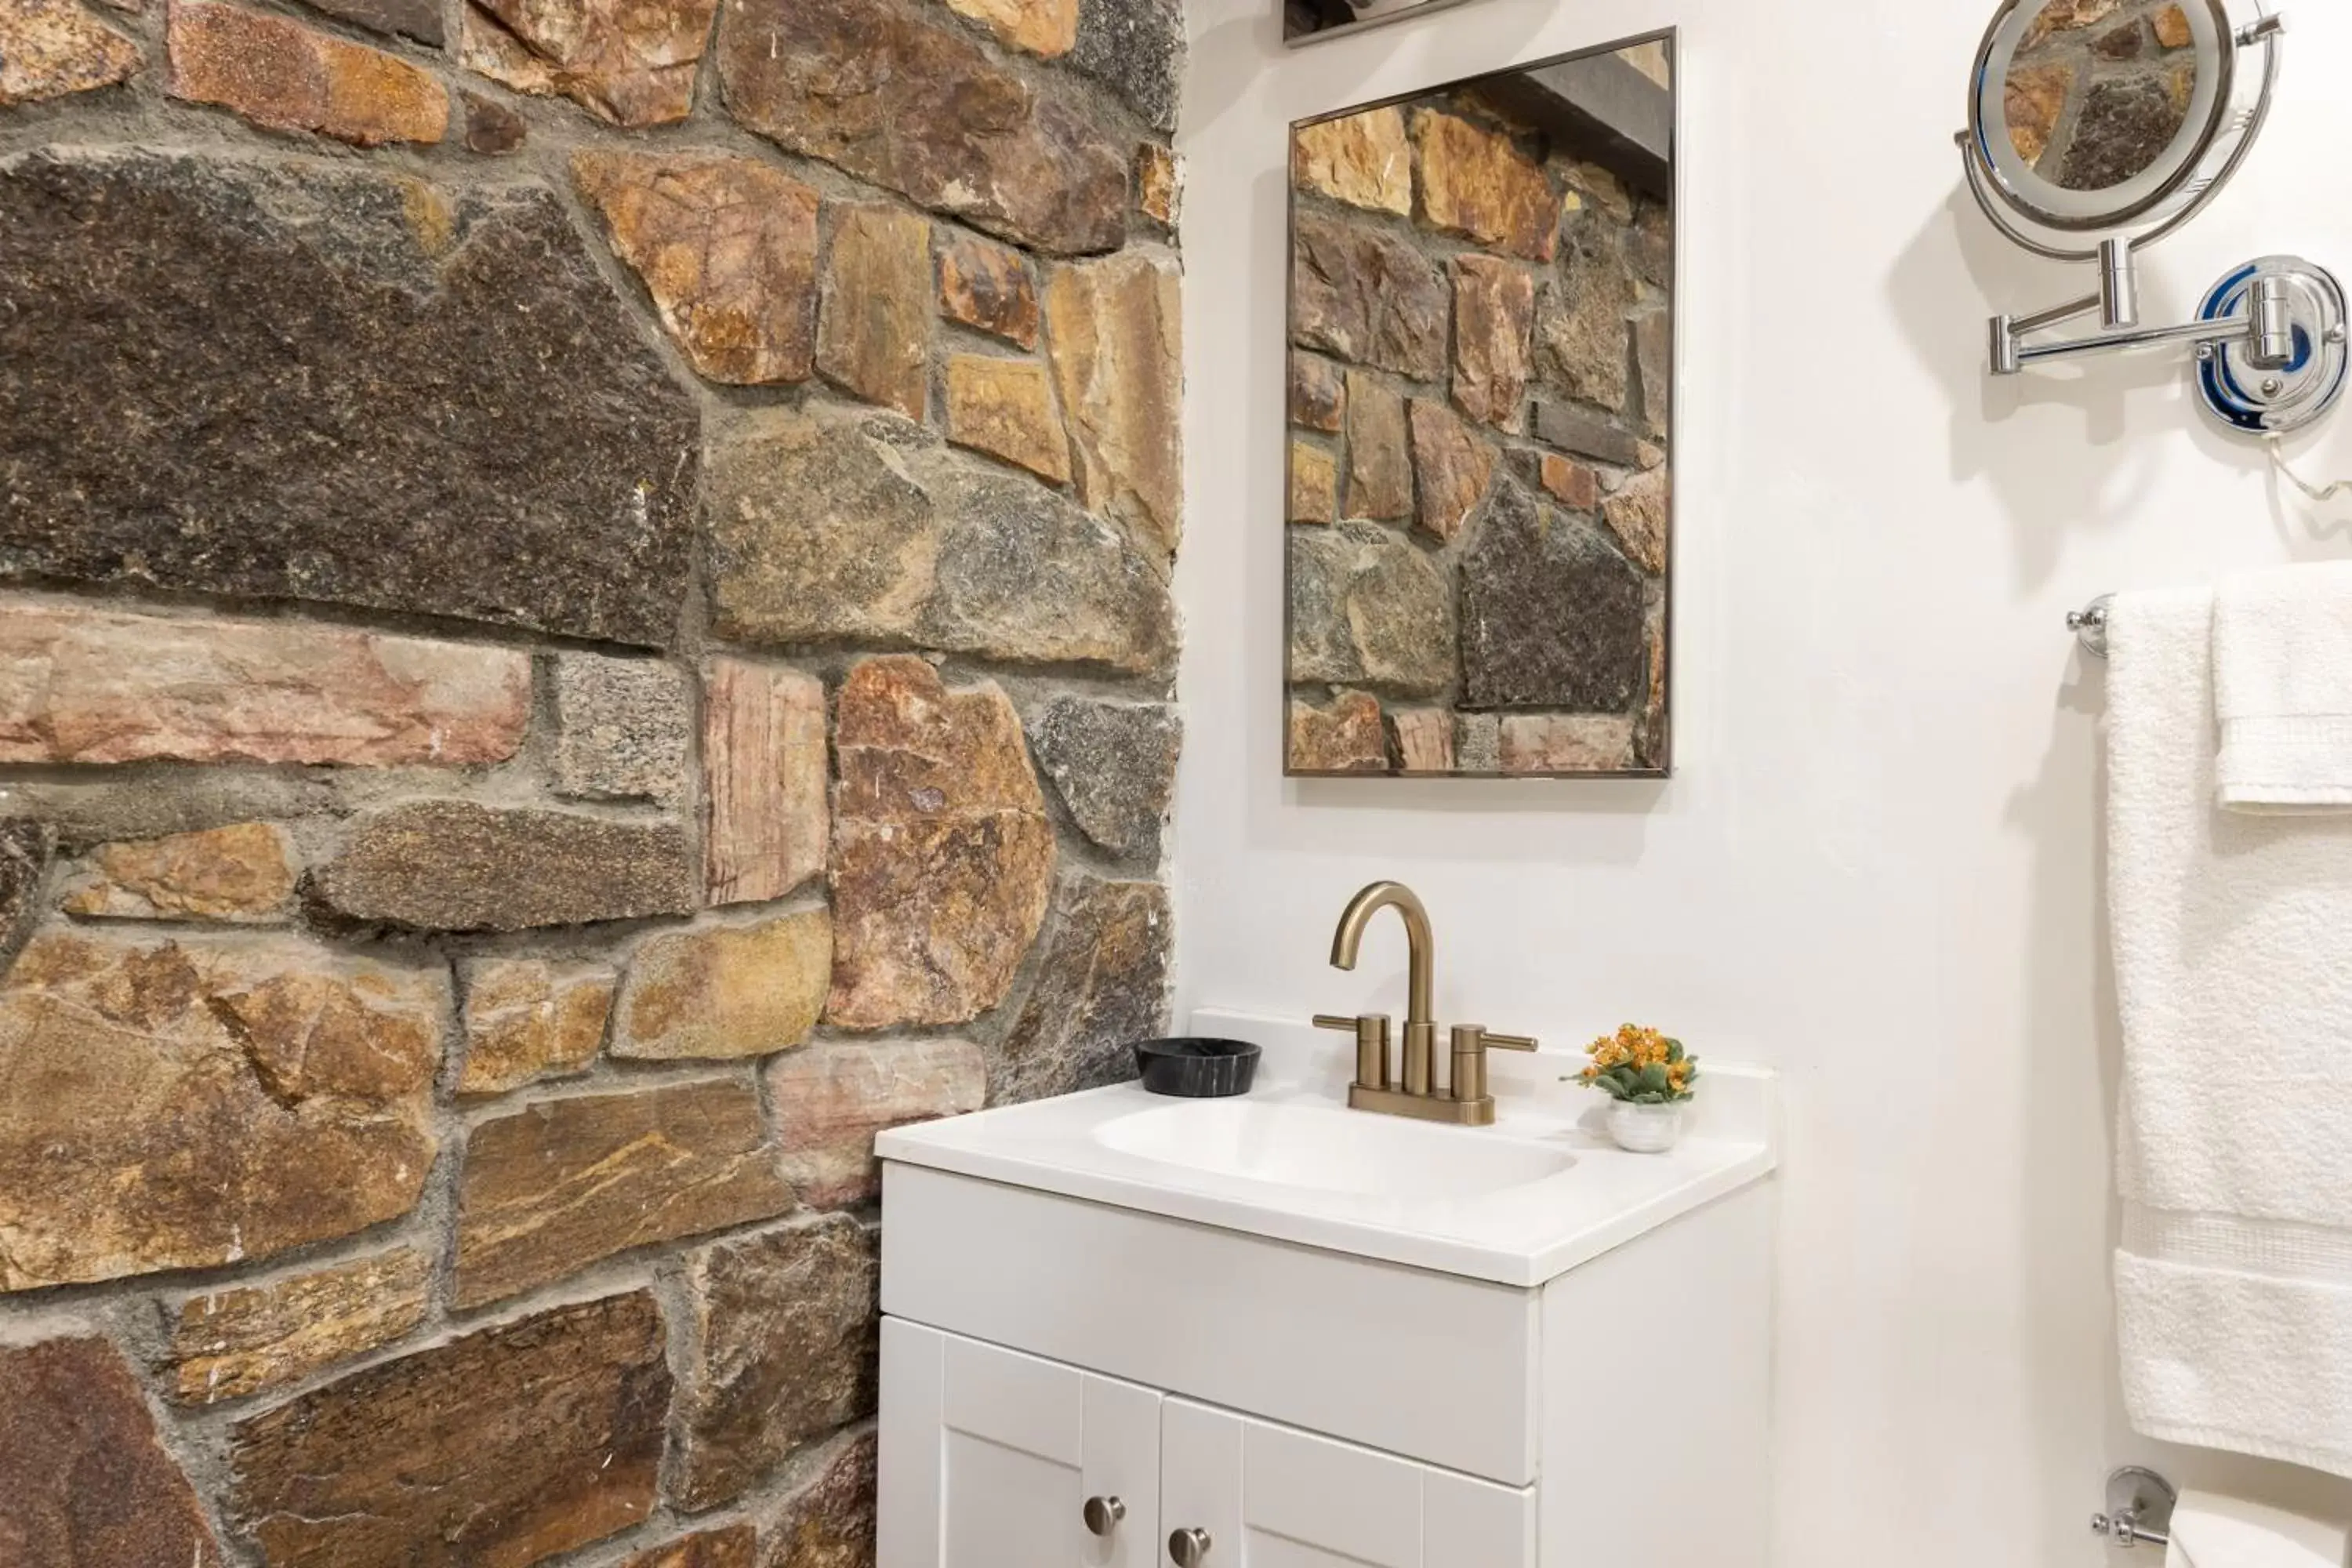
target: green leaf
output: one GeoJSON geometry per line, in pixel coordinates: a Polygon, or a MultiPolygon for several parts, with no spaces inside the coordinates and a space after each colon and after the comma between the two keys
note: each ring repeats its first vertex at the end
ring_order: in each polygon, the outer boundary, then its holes
{"type": "Polygon", "coordinates": [[[1639,1082],[1645,1091],[1663,1094],[1670,1088],[1670,1080],[1667,1069],[1664,1064],[1654,1063],[1641,1069],[1639,1082]]]}
{"type": "Polygon", "coordinates": [[[1670,1064],[1680,1064],[1685,1059],[1686,1054],[1685,1047],[1680,1040],[1669,1038],[1666,1043],[1667,1047],[1667,1059],[1670,1064]]]}

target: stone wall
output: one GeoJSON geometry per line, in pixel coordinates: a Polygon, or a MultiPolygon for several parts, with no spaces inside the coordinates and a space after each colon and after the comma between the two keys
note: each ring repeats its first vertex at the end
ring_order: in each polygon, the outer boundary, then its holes
{"type": "MultiPolygon", "coordinates": [[[[1294,773],[1580,774],[1663,772],[1669,765],[1666,680],[1673,239],[1669,207],[1508,114],[1474,87],[1299,126],[1293,134],[1288,495],[1288,764],[1294,773]]],[[[1663,52],[1635,68],[1664,71],[1663,52]]]]}
{"type": "Polygon", "coordinates": [[[1162,834],[1178,742],[1170,572],[1181,529],[1174,110],[1181,26],[1166,0],[0,0],[0,1557],[13,1568],[845,1568],[871,1561],[877,1128],[1125,1076],[1120,1043],[1162,1025],[1170,934],[1162,834]]]}

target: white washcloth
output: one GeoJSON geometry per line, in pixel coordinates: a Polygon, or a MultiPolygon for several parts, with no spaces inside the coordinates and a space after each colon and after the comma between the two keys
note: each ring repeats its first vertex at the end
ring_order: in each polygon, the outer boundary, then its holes
{"type": "Polygon", "coordinates": [[[2229,579],[2216,591],[2212,631],[2217,715],[2221,728],[2217,795],[2224,809],[2264,813],[2352,813],[2352,561],[2255,572],[2229,579]]]}
{"type": "Polygon", "coordinates": [[[2345,1568],[2352,1534],[2344,1525],[2328,1523],[2242,1500],[2192,1490],[2181,1494],[2170,1525],[2166,1568],[2345,1568]]]}
{"type": "Polygon", "coordinates": [[[2116,1171],[2126,1219],[2115,1274],[2124,1390],[2133,1425],[2147,1436],[2285,1459],[2352,1478],[2352,818],[2290,819],[2215,810],[2210,593],[2202,590],[2126,595],[2110,616],[2109,745],[2109,900],[2125,1053],[2116,1171]]]}

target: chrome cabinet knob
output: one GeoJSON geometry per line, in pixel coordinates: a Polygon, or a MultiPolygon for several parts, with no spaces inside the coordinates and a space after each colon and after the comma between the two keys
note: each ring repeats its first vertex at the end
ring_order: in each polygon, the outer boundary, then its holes
{"type": "Polygon", "coordinates": [[[1083,1510],[1083,1517],[1087,1529],[1096,1537],[1108,1537],[1126,1515],[1128,1510],[1122,1500],[1116,1496],[1097,1496],[1087,1499],[1083,1510]]]}
{"type": "Polygon", "coordinates": [[[1169,1553],[1178,1568],[1200,1568],[1205,1562],[1212,1544],[1211,1537],[1205,1531],[1196,1528],[1180,1528],[1171,1534],[1168,1543],[1169,1553]]]}

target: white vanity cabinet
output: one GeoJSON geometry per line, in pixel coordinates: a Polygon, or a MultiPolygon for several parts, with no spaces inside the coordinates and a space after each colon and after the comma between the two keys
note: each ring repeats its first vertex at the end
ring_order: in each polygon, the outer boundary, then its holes
{"type": "Polygon", "coordinates": [[[1360,1563],[1382,1568],[1534,1568],[1536,1524],[1533,1489],[1508,1489],[894,1319],[885,1323],[881,1484],[889,1502],[878,1520],[878,1568],[1146,1568],[1172,1562],[1171,1534],[1198,1531],[1201,1568],[1287,1568],[1360,1563]]]}
{"type": "Polygon", "coordinates": [[[1762,1568],[1769,1500],[1772,1215],[1769,1081],[1720,1071],[1709,1121],[1669,1156],[1626,1155],[1597,1141],[1557,1096],[1560,1063],[1529,1061],[1496,1128],[1442,1131],[1335,1108],[1330,1085],[1305,1069],[1240,1101],[1169,1103],[1129,1085],[892,1131],[877,1141],[885,1168],[877,1568],[1762,1568]]]}

